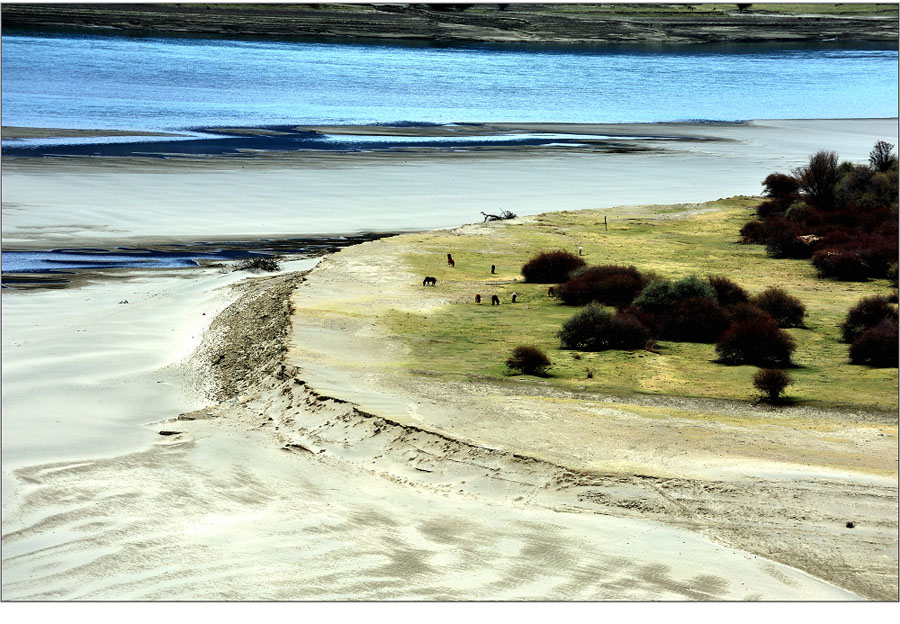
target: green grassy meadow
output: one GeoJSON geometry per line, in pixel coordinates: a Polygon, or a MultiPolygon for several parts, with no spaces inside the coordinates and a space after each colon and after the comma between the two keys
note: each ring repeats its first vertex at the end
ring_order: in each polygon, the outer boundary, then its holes
{"type": "Polygon", "coordinates": [[[851,306],[864,296],[887,293],[893,288],[884,280],[854,283],[818,279],[810,262],[802,260],[777,260],[767,257],[763,246],[738,244],[738,230],[750,218],[760,198],[736,197],[699,205],[651,207],[646,216],[617,216],[615,211],[556,212],[507,222],[497,222],[480,229],[441,231],[407,235],[416,245],[403,259],[413,273],[438,277],[437,289],[423,289],[424,295],[448,297],[454,302],[425,314],[393,313],[386,320],[389,333],[408,347],[412,357],[403,365],[448,379],[484,378],[513,381],[504,361],[515,346],[530,343],[543,349],[553,363],[547,383],[563,388],[618,395],[641,394],[715,398],[751,401],[758,395],[750,383],[756,367],[717,365],[713,345],[660,341],[658,354],[645,351],[612,351],[589,353],[561,350],[557,334],[562,322],[578,311],[547,296],[547,285],[521,283],[520,267],[535,254],[557,248],[576,252],[582,245],[587,264],[624,264],[668,278],[719,275],[733,279],[752,295],[776,284],[803,301],[807,309],[806,329],[787,329],[798,344],[793,359],[797,367],[789,371],[796,382],[785,393],[795,404],[897,410],[897,369],[875,369],[849,364],[846,345],[839,342],[839,326],[851,306]],[[503,304],[490,306],[490,296],[497,293],[503,304]],[[446,253],[453,253],[455,268],[447,266],[446,253]],[[484,298],[480,306],[473,303],[476,292],[484,298]],[[609,216],[609,230],[604,231],[603,216],[609,216]],[[519,303],[510,303],[512,292],[518,293],[519,303]],[[497,265],[497,275],[490,275],[491,264],[497,265]]]}

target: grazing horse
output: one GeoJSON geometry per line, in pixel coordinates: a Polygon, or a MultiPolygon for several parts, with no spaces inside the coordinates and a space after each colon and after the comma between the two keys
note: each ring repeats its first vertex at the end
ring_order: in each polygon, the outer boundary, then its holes
{"type": "Polygon", "coordinates": [[[500,305],[500,300],[498,296],[496,295],[492,295],[491,300],[491,305],[500,305]]]}
{"type": "Polygon", "coordinates": [[[491,267],[491,274],[495,274],[495,265],[492,264],[491,267]]]}
{"type": "Polygon", "coordinates": [[[447,255],[447,261],[449,266],[454,267],[455,267],[455,262],[453,259],[451,254],[449,252],[447,255]]]}
{"type": "Polygon", "coordinates": [[[476,304],[480,304],[481,302],[481,296],[480,294],[476,294],[475,297],[475,302],[476,304]]]}
{"type": "Polygon", "coordinates": [[[427,276],[423,281],[423,286],[427,286],[429,285],[433,287],[436,286],[436,278],[434,277],[427,276]]]}
{"type": "Polygon", "coordinates": [[[517,297],[518,296],[516,292],[512,293],[512,298],[511,296],[512,303],[516,303],[517,297]]]}
{"type": "Polygon", "coordinates": [[[552,287],[548,287],[548,293],[547,293],[549,297],[555,297],[555,292],[554,287],[550,286],[552,287]]]}

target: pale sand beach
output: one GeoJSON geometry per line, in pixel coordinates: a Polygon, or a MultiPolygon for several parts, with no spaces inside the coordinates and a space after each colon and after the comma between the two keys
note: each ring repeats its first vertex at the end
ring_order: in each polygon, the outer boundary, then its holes
{"type": "MultiPolygon", "coordinates": [[[[752,409],[725,403],[570,395],[528,385],[428,381],[403,369],[403,349],[377,320],[389,310],[419,312],[446,303],[437,296],[422,298],[400,256],[416,239],[412,235],[353,246],[320,262],[289,263],[279,275],[253,278],[206,268],[184,273],[139,272],[63,290],[3,293],[3,599],[454,600],[797,600],[897,599],[897,425],[866,414],[797,411],[781,426],[771,417],[750,428],[691,416],[752,409]],[[842,423],[837,433],[826,437],[801,423],[814,417],[842,423]],[[844,526],[850,512],[862,520],[851,533],[844,526]],[[648,417],[647,408],[667,413],[667,420],[648,417]]],[[[896,120],[783,122],[701,126],[715,141],[665,143],[665,151],[621,154],[538,153],[428,154],[269,155],[258,159],[176,159],[161,161],[78,159],[3,162],[3,247],[34,248],[381,229],[355,211],[362,204],[383,212],[384,230],[455,226],[504,207],[525,215],[556,209],[604,208],[613,216],[653,211],[638,205],[697,201],[759,191],[763,176],[800,163],[818,148],[836,149],[844,159],[864,160],[874,140],[896,141],[896,120]]]]}
{"type": "MultiPolygon", "coordinates": [[[[500,449],[434,433],[394,412],[386,419],[358,411],[351,404],[319,395],[291,363],[301,358],[292,352],[280,366],[281,345],[296,334],[259,339],[261,320],[276,318],[303,274],[253,278],[233,291],[222,276],[206,275],[190,296],[164,276],[154,296],[193,312],[233,301],[212,323],[189,363],[175,350],[167,359],[218,380],[205,407],[140,428],[126,396],[152,417],[151,401],[139,401],[140,378],[111,392],[98,384],[92,389],[99,400],[118,401],[144,438],[123,435],[107,457],[64,458],[65,453],[15,431],[3,436],[25,445],[34,466],[9,465],[17,486],[3,507],[4,600],[90,599],[165,600],[205,599],[322,600],[350,599],[511,600],[686,600],[859,599],[859,595],[747,550],[730,547],[704,534],[644,513],[624,513],[591,502],[601,491],[633,499],[641,512],[648,491],[625,476],[602,483],[583,481],[586,475],[500,449]],[[145,448],[122,453],[127,439],[145,448]]],[[[157,333],[160,353],[182,343],[165,335],[189,330],[184,322],[171,328],[163,318],[157,333]]],[[[80,370],[83,378],[103,378],[122,360],[111,358],[80,370]]],[[[40,389],[57,400],[57,409],[75,410],[65,386],[40,389]]],[[[27,406],[14,394],[4,413],[4,423],[27,406]]],[[[88,436],[74,427],[55,433],[76,443],[88,436]]],[[[309,275],[313,295],[318,274],[340,277],[332,268],[309,275]]],[[[54,430],[54,425],[37,422],[30,435],[54,430]]],[[[98,296],[105,294],[85,286],[77,291],[98,296]]],[[[105,422],[85,424],[106,430],[105,422]]],[[[296,325],[298,314],[283,319],[296,325]]]]}

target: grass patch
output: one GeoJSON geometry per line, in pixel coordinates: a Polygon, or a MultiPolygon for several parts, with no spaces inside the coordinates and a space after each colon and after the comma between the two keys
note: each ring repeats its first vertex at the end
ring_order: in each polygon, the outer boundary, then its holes
{"type": "Polygon", "coordinates": [[[476,377],[510,380],[504,361],[515,345],[530,344],[542,349],[553,363],[547,379],[539,381],[562,388],[625,395],[637,393],[731,399],[749,402],[758,394],[752,385],[754,366],[725,366],[715,363],[714,345],[660,341],[658,354],[642,351],[612,351],[586,354],[561,349],[557,334],[563,322],[580,308],[565,306],[547,296],[547,285],[524,284],[518,269],[538,252],[555,249],[577,250],[580,245],[589,264],[624,264],[671,279],[712,274],[730,278],[754,296],[769,286],[780,286],[807,305],[807,329],[787,329],[797,345],[787,398],[798,404],[897,410],[897,369],[873,369],[849,364],[847,345],[840,343],[840,325],[850,307],[863,297],[890,291],[887,280],[853,283],[819,280],[808,260],[771,260],[761,246],[737,244],[738,230],[751,216],[759,198],[736,197],[700,205],[655,207],[642,217],[626,211],[587,211],[550,213],[467,231],[439,231],[415,235],[415,250],[402,258],[412,273],[438,277],[438,288],[422,295],[447,297],[454,302],[425,314],[392,312],[384,320],[391,335],[410,349],[409,369],[431,371],[448,379],[476,377]],[[453,253],[455,269],[446,265],[446,253],[453,253]],[[493,293],[501,297],[501,306],[490,306],[493,293]],[[609,231],[603,228],[603,215],[609,216],[609,231]],[[482,295],[483,304],[474,304],[475,293],[482,295]],[[513,292],[517,293],[519,303],[509,303],[513,292]]]}

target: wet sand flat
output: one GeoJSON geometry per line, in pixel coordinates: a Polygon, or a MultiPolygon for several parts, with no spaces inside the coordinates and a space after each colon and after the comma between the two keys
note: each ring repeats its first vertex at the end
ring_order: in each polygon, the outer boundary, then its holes
{"type": "Polygon", "coordinates": [[[660,204],[698,202],[741,194],[758,195],[765,175],[800,165],[815,151],[832,148],[844,159],[864,161],[877,139],[897,143],[897,119],[861,120],[766,121],[743,124],[657,124],[651,129],[629,125],[590,128],[591,132],[656,133],[680,138],[633,142],[643,151],[596,152],[573,149],[425,150],[352,153],[262,153],[239,157],[207,157],[158,159],[81,157],[77,158],[5,159],[2,173],[3,241],[7,249],[39,249],[195,239],[283,237],[291,235],[349,233],[361,231],[401,231],[449,227],[481,220],[481,212],[495,213],[506,208],[521,216],[548,211],[655,203],[660,204]]]}

